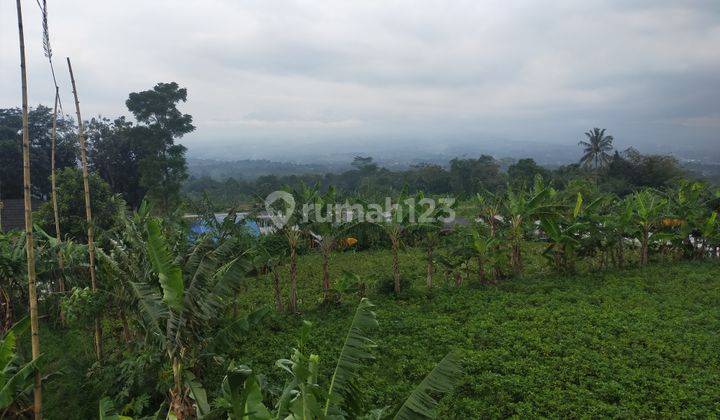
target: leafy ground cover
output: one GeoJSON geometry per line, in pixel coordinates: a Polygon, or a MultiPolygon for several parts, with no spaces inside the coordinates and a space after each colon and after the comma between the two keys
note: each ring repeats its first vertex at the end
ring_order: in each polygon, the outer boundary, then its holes
{"type": "MultiPolygon", "coordinates": [[[[400,297],[377,292],[376,283],[390,282],[390,256],[387,251],[349,252],[334,255],[330,263],[331,278],[338,279],[343,270],[351,270],[369,281],[368,295],[375,304],[380,325],[373,337],[377,343],[376,358],[363,372],[361,386],[367,389],[368,401],[373,406],[397,405],[436,363],[452,348],[464,351],[465,382],[440,404],[440,418],[470,418],[515,416],[588,417],[713,417],[720,414],[720,267],[716,262],[659,263],[640,269],[597,271],[565,277],[530,269],[524,278],[505,280],[494,286],[480,286],[471,276],[460,289],[438,274],[438,287],[429,293],[424,287],[425,269],[420,251],[408,250],[401,255],[402,276],[414,285],[400,297]]],[[[288,357],[297,340],[302,319],[313,323],[307,350],[319,354],[323,373],[330,373],[359,297],[346,293],[339,304],[322,304],[321,275],[318,271],[319,255],[302,256],[298,269],[301,316],[277,315],[239,342],[232,358],[266,375],[268,384],[282,384],[287,376],[273,364],[277,359],[288,357]]],[[[45,329],[47,341],[68,344],[49,346],[51,360],[69,360],[74,366],[58,366],[61,376],[47,386],[51,418],[81,418],[80,411],[73,411],[67,395],[83,391],[82,379],[74,380],[77,375],[63,375],[61,371],[80,370],[93,358],[90,343],[81,343],[66,333],[45,329]]],[[[238,300],[238,314],[273,302],[271,279],[261,276],[249,279],[238,300]]],[[[208,372],[203,381],[211,394],[217,390],[224,372],[208,372]]]]}
{"type": "MultiPolygon", "coordinates": [[[[465,349],[467,380],[454,396],[443,401],[442,416],[462,418],[520,415],[525,416],[547,415],[565,417],[596,416],[646,417],[655,416],[708,416],[720,414],[720,368],[718,354],[720,350],[720,280],[718,265],[693,263],[665,264],[640,269],[600,272],[569,277],[543,275],[505,281],[497,286],[450,286],[450,282],[430,294],[423,292],[423,268],[418,255],[406,254],[405,275],[415,280],[413,297],[398,300],[392,297],[371,296],[377,307],[379,322],[377,359],[364,376],[377,404],[393,404],[405,394],[439,358],[451,348],[465,349]]],[[[304,318],[315,322],[313,343],[327,361],[340,344],[350,310],[321,308],[306,312],[304,318]]],[[[276,324],[277,334],[254,334],[244,349],[250,360],[271,372],[270,364],[285,351],[283,343],[292,342],[295,329],[276,324]]],[[[381,279],[389,257],[382,253],[365,253],[361,255],[342,254],[334,265],[335,270],[354,266],[360,272],[374,272],[381,279]]],[[[317,280],[305,288],[319,289],[317,280]]]]}

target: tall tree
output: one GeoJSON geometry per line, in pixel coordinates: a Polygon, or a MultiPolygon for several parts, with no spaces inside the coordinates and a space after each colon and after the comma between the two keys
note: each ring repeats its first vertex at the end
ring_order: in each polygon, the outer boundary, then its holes
{"type": "Polygon", "coordinates": [[[609,164],[611,157],[610,153],[613,149],[613,136],[606,135],[606,129],[595,128],[585,133],[586,140],[580,140],[579,145],[583,147],[583,155],[580,160],[581,165],[588,167],[592,167],[596,170],[604,167],[609,164]]]}
{"type": "Polygon", "coordinates": [[[533,185],[537,176],[540,176],[547,181],[550,177],[550,172],[536,163],[532,158],[527,158],[525,159],[521,159],[517,162],[509,166],[508,173],[510,183],[516,188],[521,188],[533,185]]]}
{"type": "Polygon", "coordinates": [[[135,123],[123,117],[112,120],[104,118],[93,118],[86,124],[91,169],[108,182],[114,192],[122,194],[126,202],[133,208],[138,208],[143,200],[147,199],[152,202],[154,211],[162,213],[172,210],[179,202],[180,189],[187,176],[187,171],[184,146],[175,144],[175,140],[194,130],[191,116],[180,112],[177,107],[179,102],[187,101],[187,89],[179,87],[176,82],[157,84],[153,89],[129,94],[126,105],[135,118],[135,123]]]}
{"type": "MultiPolygon", "coordinates": [[[[24,215],[25,221],[29,303],[31,324],[31,348],[34,361],[40,356],[40,349],[36,279],[32,211],[29,126],[27,75],[21,1],[16,0],[19,37],[20,60],[21,68],[22,112],[23,164],[24,215]]],[[[34,404],[33,408],[35,419],[42,419],[42,383],[40,372],[36,368],[34,383],[34,404]]]]}
{"type": "MultiPolygon", "coordinates": [[[[84,195],[77,192],[83,191],[82,169],[78,168],[66,168],[56,172],[57,212],[59,223],[63,228],[62,232],[64,238],[69,238],[76,242],[87,242],[87,221],[85,211],[84,195]]],[[[94,232],[108,230],[113,226],[117,212],[124,204],[118,196],[113,194],[107,183],[94,173],[90,173],[88,178],[91,199],[92,217],[94,232]]],[[[48,202],[41,205],[34,215],[35,222],[48,232],[52,232],[55,218],[53,204],[48,202]]]]}
{"type": "Polygon", "coordinates": [[[470,195],[485,190],[496,191],[504,186],[505,182],[502,176],[498,162],[492,156],[486,155],[482,155],[477,159],[461,159],[455,158],[450,161],[450,180],[453,190],[459,193],[470,195]]]}
{"type": "MultiPolygon", "coordinates": [[[[0,193],[3,198],[21,198],[23,193],[22,176],[22,110],[18,108],[0,109],[0,193]]],[[[30,108],[28,112],[29,120],[29,127],[32,188],[31,192],[34,196],[49,197],[51,193],[51,160],[53,113],[53,109],[40,105],[35,108],[30,108]]],[[[55,163],[57,169],[76,165],[77,159],[77,152],[75,147],[71,121],[58,114],[55,125],[55,163]]]]}
{"type": "MultiPolygon", "coordinates": [[[[78,135],[82,168],[83,183],[87,229],[87,239],[89,259],[89,269],[91,280],[92,291],[96,293],[98,289],[97,284],[95,260],[94,233],[90,195],[89,176],[88,163],[86,149],[84,129],[80,108],[76,84],[69,56],[67,62],[71,80],[76,110],[78,125],[78,135]]],[[[94,322],[94,340],[96,356],[99,361],[102,357],[102,332],[100,319],[96,318],[94,322]]]]}
{"type": "Polygon", "coordinates": [[[93,118],[86,124],[86,131],[90,169],[108,183],[113,192],[121,194],[126,201],[134,208],[138,208],[144,197],[145,191],[140,184],[139,161],[145,156],[140,152],[141,145],[136,145],[130,133],[133,124],[123,117],[113,120],[102,118],[93,118]]]}
{"type": "Polygon", "coordinates": [[[156,211],[163,212],[171,210],[179,201],[179,194],[182,183],[187,177],[187,170],[185,158],[186,147],[174,143],[175,139],[179,138],[195,129],[190,115],[181,113],[176,104],[187,101],[187,89],[179,87],[176,82],[158,83],[153,89],[129,94],[126,105],[139,124],[130,129],[128,133],[137,147],[141,148],[143,158],[139,162],[140,184],[147,192],[148,197],[155,205],[156,211]]]}

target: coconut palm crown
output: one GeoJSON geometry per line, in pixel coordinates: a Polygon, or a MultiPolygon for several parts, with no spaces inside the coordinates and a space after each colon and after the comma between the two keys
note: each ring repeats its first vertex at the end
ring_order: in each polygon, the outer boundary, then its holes
{"type": "Polygon", "coordinates": [[[587,139],[586,141],[582,140],[578,144],[584,148],[583,155],[580,160],[580,164],[585,167],[593,167],[596,169],[607,166],[610,161],[611,157],[610,153],[613,149],[613,136],[605,135],[606,129],[594,128],[592,130],[584,133],[587,139]]]}

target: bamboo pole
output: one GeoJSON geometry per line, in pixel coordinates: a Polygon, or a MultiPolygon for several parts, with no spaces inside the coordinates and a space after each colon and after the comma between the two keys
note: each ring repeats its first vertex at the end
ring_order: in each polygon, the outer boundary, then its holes
{"type": "MultiPolygon", "coordinates": [[[[33,232],[31,186],[29,130],[28,101],[27,76],[21,2],[20,0],[16,0],[19,36],[21,72],[22,106],[23,176],[24,200],[24,212],[26,236],[27,269],[28,273],[28,286],[31,332],[31,347],[33,359],[37,359],[40,355],[39,327],[38,318],[35,261],[33,232]]],[[[34,379],[34,401],[33,410],[35,419],[42,419],[42,383],[40,372],[36,368],[34,379]]]]}
{"type": "MultiPolygon", "coordinates": [[[[56,87],[56,91],[53,115],[51,135],[51,191],[56,237],[59,243],[61,242],[61,235],[57,197],[56,176],[56,143],[57,123],[58,101],[58,87],[56,87]]],[[[62,270],[63,263],[61,255],[59,256],[60,260],[59,264],[62,270]]]]}
{"type": "MultiPolygon", "coordinates": [[[[89,261],[90,265],[89,269],[91,278],[91,285],[94,292],[98,290],[97,283],[95,265],[94,230],[93,226],[89,185],[89,177],[83,119],[82,119],[75,80],[69,56],[67,62],[70,75],[75,104],[78,123],[78,139],[79,137],[84,193],[85,200],[86,220],[88,225],[87,229],[89,261]]],[[[95,318],[94,323],[95,334],[94,337],[96,356],[99,361],[102,357],[102,331],[99,318],[95,318]]]]}
{"type": "MultiPolygon", "coordinates": [[[[53,115],[51,135],[51,198],[53,207],[55,228],[56,237],[58,244],[58,262],[60,274],[58,278],[59,293],[64,294],[65,290],[65,285],[63,276],[64,270],[64,260],[60,246],[62,243],[57,195],[56,178],[56,145],[57,119],[59,96],[59,89],[56,85],[56,91],[53,115]]],[[[60,308],[60,320],[64,325],[64,312],[60,308]]]]}

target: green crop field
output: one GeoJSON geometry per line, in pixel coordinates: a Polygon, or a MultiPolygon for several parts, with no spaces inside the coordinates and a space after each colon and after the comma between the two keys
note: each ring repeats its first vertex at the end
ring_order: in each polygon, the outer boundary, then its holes
{"type": "MultiPolygon", "coordinates": [[[[366,403],[377,407],[397,405],[448,350],[458,349],[462,351],[464,378],[452,395],[442,400],[439,410],[440,418],[525,417],[714,417],[720,414],[720,266],[715,262],[663,263],[640,269],[598,271],[563,277],[543,272],[539,265],[532,265],[524,277],[500,281],[497,285],[479,285],[468,279],[460,289],[438,275],[439,287],[429,292],[424,287],[424,266],[420,251],[409,250],[400,254],[402,273],[414,286],[398,298],[378,291],[374,284],[390,280],[390,257],[387,251],[347,252],[334,255],[330,267],[332,278],[338,278],[343,270],[353,270],[369,280],[368,298],[375,304],[379,326],[371,336],[376,343],[375,358],[362,371],[361,387],[368,390],[366,403]]],[[[245,336],[226,357],[247,364],[267,377],[268,383],[283,383],[288,374],[274,365],[277,359],[288,357],[296,343],[303,318],[313,323],[307,350],[320,356],[322,372],[331,373],[358,298],[355,294],[343,294],[339,304],[323,304],[317,255],[306,255],[299,260],[298,284],[302,316],[276,315],[245,336]]],[[[93,363],[92,342],[54,332],[51,340],[69,346],[48,346],[61,371],[86,368],[93,363]],[[81,360],[64,358],[65,351],[70,347],[81,360]]],[[[62,418],[72,418],[76,409],[65,399],[69,392],[82,394],[86,382],[70,376],[49,383],[48,406],[62,418]]],[[[273,297],[268,277],[247,278],[237,309],[241,313],[272,303],[273,297]]],[[[219,369],[205,373],[205,382],[219,384],[224,373],[219,369]]],[[[91,402],[99,396],[84,395],[91,402]]]]}
{"type": "MultiPolygon", "coordinates": [[[[423,264],[412,252],[403,259],[406,277],[414,279],[413,298],[401,299],[372,295],[380,324],[375,339],[378,345],[376,360],[363,375],[376,406],[391,405],[402,399],[444,353],[455,347],[465,351],[465,383],[442,404],[441,417],[465,418],[520,416],[590,417],[594,416],[645,417],[714,417],[720,413],[720,265],[707,263],[668,264],[624,271],[610,271],[566,277],[540,275],[505,281],[496,286],[467,285],[459,289],[448,284],[430,293],[424,292],[423,264]]],[[[311,309],[303,317],[314,322],[312,348],[324,360],[333,361],[352,313],[352,298],[343,307],[311,309]]],[[[271,364],[286,353],[298,330],[284,326],[287,320],[279,319],[273,325],[280,333],[267,336],[259,332],[247,341],[247,348],[235,356],[262,367],[264,373],[282,376],[271,364]]],[[[387,275],[389,256],[383,253],[340,254],[333,267],[337,272],[345,267],[380,279],[387,275]]],[[[310,274],[314,265],[303,264],[302,295],[311,301],[320,299],[319,278],[310,274]]],[[[249,305],[271,302],[271,296],[251,286],[249,305]]],[[[328,362],[327,371],[335,367],[328,362]]]]}

